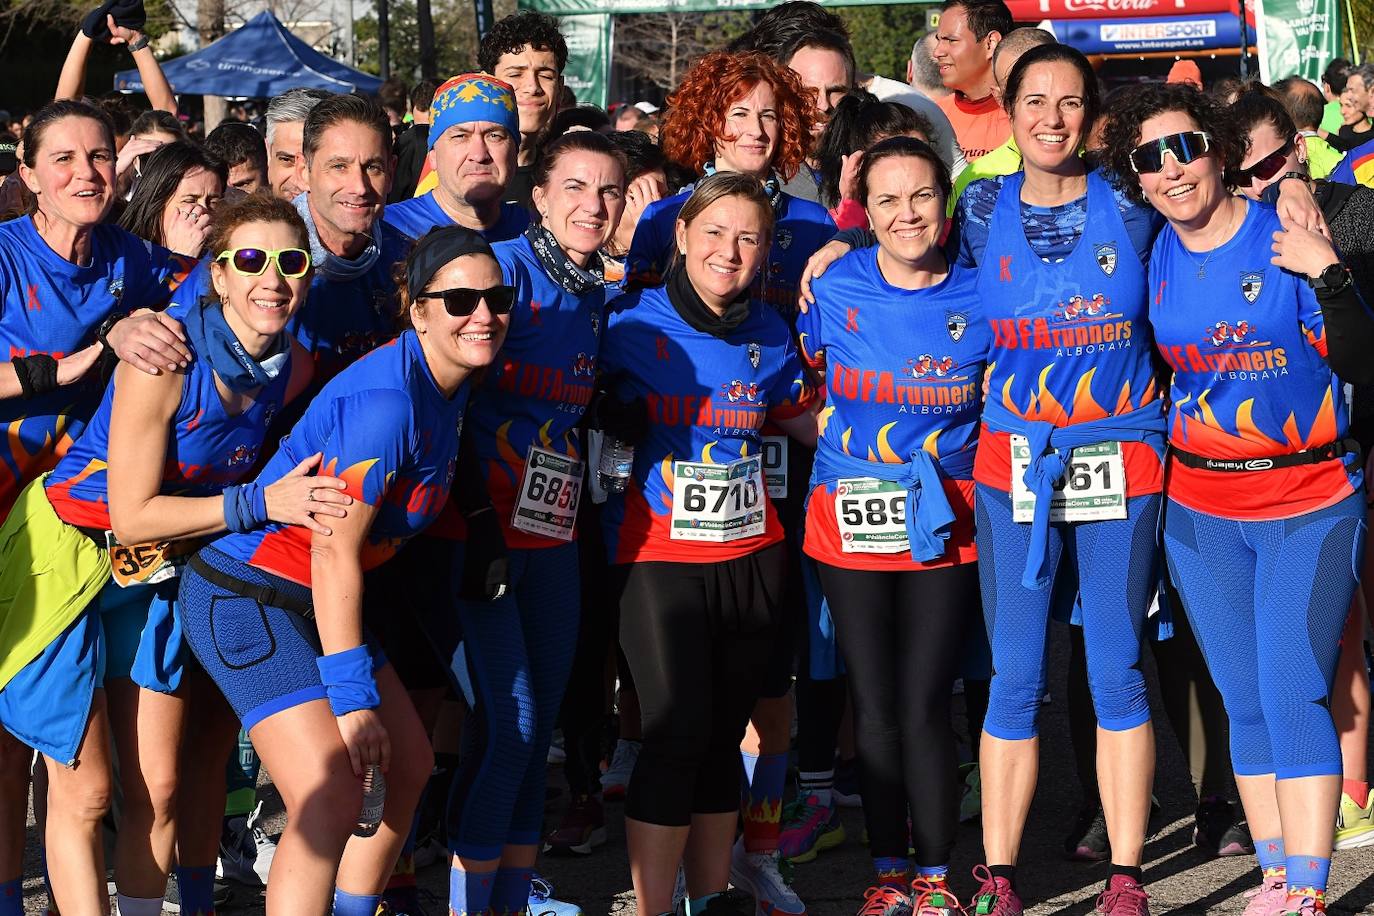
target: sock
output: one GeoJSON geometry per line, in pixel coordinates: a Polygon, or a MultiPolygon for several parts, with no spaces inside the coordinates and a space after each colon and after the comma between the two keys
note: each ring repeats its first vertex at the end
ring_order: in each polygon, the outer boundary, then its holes
{"type": "MultiPolygon", "coordinates": [[[[743,839],[746,852],[771,852],[777,850],[781,826],[781,811],[786,782],[788,755],[784,753],[758,756],[755,760],[750,777],[746,803],[743,807],[743,839]]],[[[745,767],[749,772],[748,755],[741,755],[746,758],[745,767]]]]}
{"type": "Polygon", "coordinates": [[[1138,885],[1143,884],[1143,872],[1141,867],[1137,866],[1120,865],[1112,862],[1106,884],[1109,889],[1115,876],[1123,876],[1129,878],[1138,885]]]}
{"type": "Polygon", "coordinates": [[[418,900],[415,874],[414,855],[419,824],[424,801],[424,791],[417,805],[410,829],[395,866],[384,890],[382,897],[392,910],[402,913],[407,913],[417,909],[418,900]]]}
{"type": "Polygon", "coordinates": [[[989,865],[988,870],[993,878],[1002,878],[1006,880],[1013,890],[1015,890],[1016,866],[1012,865],[989,865]]]}
{"type": "Polygon", "coordinates": [[[1254,844],[1258,862],[1264,879],[1273,879],[1286,873],[1286,859],[1283,838],[1279,837],[1272,839],[1255,840],[1254,844]]]}
{"type": "Polygon", "coordinates": [[[914,874],[916,878],[923,879],[927,882],[933,885],[943,885],[947,883],[947,878],[949,865],[927,866],[917,864],[915,868],[914,874]]]}
{"type": "Polygon", "coordinates": [[[256,786],[261,764],[246,731],[240,730],[237,748],[227,763],[226,772],[226,801],[224,815],[226,819],[233,817],[246,816],[254,811],[257,803],[256,786]]]}
{"type": "Polygon", "coordinates": [[[23,880],[22,875],[9,881],[0,882],[0,916],[23,916],[23,880]]]}
{"type": "Polygon", "coordinates": [[[1347,779],[1343,779],[1342,784],[1342,792],[1355,802],[1362,807],[1366,804],[1369,796],[1369,786],[1367,782],[1347,779]]]}
{"type": "Polygon", "coordinates": [[[715,892],[701,897],[688,900],[686,904],[686,910],[687,916],[698,916],[703,912],[710,901],[715,898],[721,896],[721,892],[715,892]]]}
{"type": "Polygon", "coordinates": [[[116,898],[118,916],[160,916],[163,902],[162,898],[135,898],[117,893],[116,898]]]}
{"type": "Polygon", "coordinates": [[[478,916],[485,913],[489,908],[496,876],[496,871],[478,873],[467,872],[455,866],[450,871],[449,909],[452,916],[478,916]]]}
{"type": "Polygon", "coordinates": [[[799,787],[800,793],[804,798],[814,796],[822,807],[830,807],[832,803],[832,797],[834,778],[834,768],[829,770],[812,772],[803,770],[799,774],[799,787]]]}
{"type": "Polygon", "coordinates": [[[1324,909],[1326,890],[1330,866],[1330,859],[1303,855],[1289,855],[1286,860],[1287,876],[1287,892],[1290,899],[1294,897],[1309,898],[1324,909]]]}
{"type": "Polygon", "coordinates": [[[215,916],[214,896],[214,886],[215,864],[206,866],[196,867],[184,867],[178,866],[175,870],[183,916],[215,916]]]}
{"type": "Polygon", "coordinates": [[[747,786],[753,782],[756,766],[759,760],[759,756],[740,750],[744,772],[744,784],[747,790],[747,786]]]}
{"type": "Polygon", "coordinates": [[[509,916],[524,913],[529,904],[530,888],[533,872],[532,868],[499,868],[495,874],[489,904],[493,916],[509,916]]]}
{"type": "Polygon", "coordinates": [[[336,887],[334,892],[333,911],[333,916],[375,916],[376,909],[381,899],[381,895],[356,895],[350,894],[336,887]]]}
{"type": "Polygon", "coordinates": [[[911,873],[910,864],[906,857],[873,857],[873,863],[876,875],[876,882],[877,886],[895,887],[907,892],[911,879],[911,873]]]}

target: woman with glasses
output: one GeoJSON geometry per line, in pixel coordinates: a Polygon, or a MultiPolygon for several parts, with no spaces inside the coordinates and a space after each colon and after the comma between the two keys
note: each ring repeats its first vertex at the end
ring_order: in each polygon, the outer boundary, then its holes
{"type": "Polygon", "coordinates": [[[254,482],[241,486],[225,510],[230,532],[201,549],[189,562],[179,593],[187,636],[197,659],[225,695],[282,793],[288,817],[267,890],[268,914],[325,913],[372,914],[411,825],[413,810],[433,765],[428,739],[399,680],[362,625],[363,572],[381,564],[436,517],[454,483],[459,436],[472,372],[491,364],[505,334],[511,297],[489,245],[469,229],[448,227],[428,233],[405,262],[404,298],[411,329],[354,363],[324,386],[254,482]],[[347,516],[304,528],[264,521],[261,493],[304,461],[322,461],[322,472],[340,477],[351,500],[347,516]],[[375,787],[379,773],[385,773],[385,807],[374,834],[349,841],[360,824],[364,779],[375,787]]]}
{"type": "Polygon", "coordinates": [[[1337,253],[1323,237],[1232,191],[1245,146],[1233,122],[1206,96],[1183,85],[1138,86],[1114,109],[1104,134],[1107,160],[1132,198],[1152,204],[1169,222],[1152,249],[1149,313],[1159,351],[1172,371],[1168,425],[1170,448],[1163,546],[1170,570],[1230,717],[1233,767],[1263,874],[1246,912],[1252,915],[1322,912],[1343,769],[1329,707],[1340,636],[1356,584],[1363,533],[1363,477],[1358,447],[1349,440],[1342,379],[1364,385],[1374,380],[1368,354],[1374,342],[1374,322],[1337,253]]]}
{"type": "MultiPolygon", "coordinates": [[[[616,229],[624,206],[625,158],[603,135],[581,130],[560,137],[541,150],[534,169],[533,200],[538,219],[520,236],[493,246],[506,284],[514,290],[513,324],[498,362],[474,389],[466,420],[456,505],[463,518],[451,553],[435,559],[460,572],[457,594],[424,616],[451,671],[466,671],[477,725],[470,732],[477,744],[458,767],[447,833],[453,854],[449,906],[452,913],[521,912],[527,906],[542,827],[548,748],[573,660],[581,609],[576,525],[585,469],[577,427],[592,397],[608,292],[598,251],[616,229]],[[504,589],[490,590],[492,572],[505,563],[504,589]]],[[[604,842],[604,829],[589,823],[584,844],[604,842]]]]}
{"type": "MultiPolygon", "coordinates": [[[[115,866],[121,912],[137,916],[159,912],[168,874],[175,863],[183,898],[195,912],[199,890],[209,908],[222,800],[223,761],[235,734],[202,672],[189,673],[176,597],[177,575],[199,541],[245,520],[234,512],[241,490],[233,485],[250,471],[273,414],[305,385],[310,361],[283,329],[308,288],[309,256],[302,249],[305,229],[289,204],[261,198],[227,211],[211,237],[231,262],[213,268],[219,299],[207,298],[188,314],[185,328],[194,359],[186,371],[151,375],[122,363],[85,431],[51,473],[23,493],[3,537],[5,564],[33,570],[24,595],[83,610],[1,693],[0,719],[9,731],[29,738],[56,763],[81,760],[70,776],[87,792],[110,788],[109,736],[115,737],[124,802],[115,866]],[[204,810],[189,812],[186,835],[177,837],[178,776],[190,774],[182,799],[207,800],[204,810]],[[277,272],[263,272],[267,256],[257,245],[276,249],[277,272]],[[258,257],[257,277],[241,273],[237,261],[258,257]]],[[[62,841],[91,851],[78,868],[71,867],[71,846],[49,857],[55,899],[65,913],[98,913],[105,898],[99,819],[80,837],[64,833],[62,841]]],[[[261,495],[258,522],[310,523],[309,508],[322,504],[322,515],[343,514],[340,480],[305,476],[318,462],[307,461],[261,495]]],[[[48,826],[62,828],[68,818],[65,778],[53,777],[48,826]]]]}

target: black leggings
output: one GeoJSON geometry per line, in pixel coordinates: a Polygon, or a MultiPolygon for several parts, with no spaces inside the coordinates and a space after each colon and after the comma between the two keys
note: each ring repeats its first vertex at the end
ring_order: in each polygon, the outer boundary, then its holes
{"type": "Polygon", "coordinates": [[[739,746],[763,681],[762,660],[769,658],[775,637],[777,609],[786,569],[785,547],[778,543],[751,555],[720,563],[639,562],[619,568],[622,576],[620,638],[640,696],[643,746],[626,793],[626,816],[647,823],[665,826],[689,826],[693,814],[715,814],[736,811],[740,801],[741,760],[739,746]]]}
{"type": "Polygon", "coordinates": [[[829,602],[853,698],[863,804],[873,857],[906,857],[908,846],[907,818],[911,819],[911,842],[919,866],[947,865],[956,837],[959,801],[956,740],[950,724],[951,690],[958,671],[969,615],[977,613],[979,583],[976,563],[931,570],[892,572],[858,571],[820,564],[822,587],[829,602]]]}

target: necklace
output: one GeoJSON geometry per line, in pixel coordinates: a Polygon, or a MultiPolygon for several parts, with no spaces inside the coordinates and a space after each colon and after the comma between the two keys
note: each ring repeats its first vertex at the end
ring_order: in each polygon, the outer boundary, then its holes
{"type": "MultiPolygon", "coordinates": [[[[1210,249],[1200,263],[1197,260],[1189,250],[1185,246],[1184,250],[1188,252],[1190,258],[1198,267],[1196,278],[1200,280],[1206,279],[1205,269],[1208,263],[1222,243],[1218,243],[1210,249]]],[[[1232,216],[1228,218],[1228,222],[1226,227],[1221,234],[1220,238],[1229,238],[1231,226],[1234,219],[1234,204],[1232,216]]]]}

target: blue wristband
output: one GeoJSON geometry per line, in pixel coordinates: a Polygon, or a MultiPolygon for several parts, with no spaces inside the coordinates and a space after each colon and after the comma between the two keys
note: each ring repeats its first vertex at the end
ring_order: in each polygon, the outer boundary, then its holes
{"type": "Polygon", "coordinates": [[[364,645],[317,658],[317,665],[333,714],[337,716],[364,709],[373,709],[381,704],[373,673],[372,658],[367,646],[364,645]]]}
{"type": "Polygon", "coordinates": [[[265,502],[265,488],[259,483],[255,481],[226,488],[223,494],[223,508],[226,525],[229,531],[236,533],[245,533],[266,524],[268,520],[265,502]]]}

